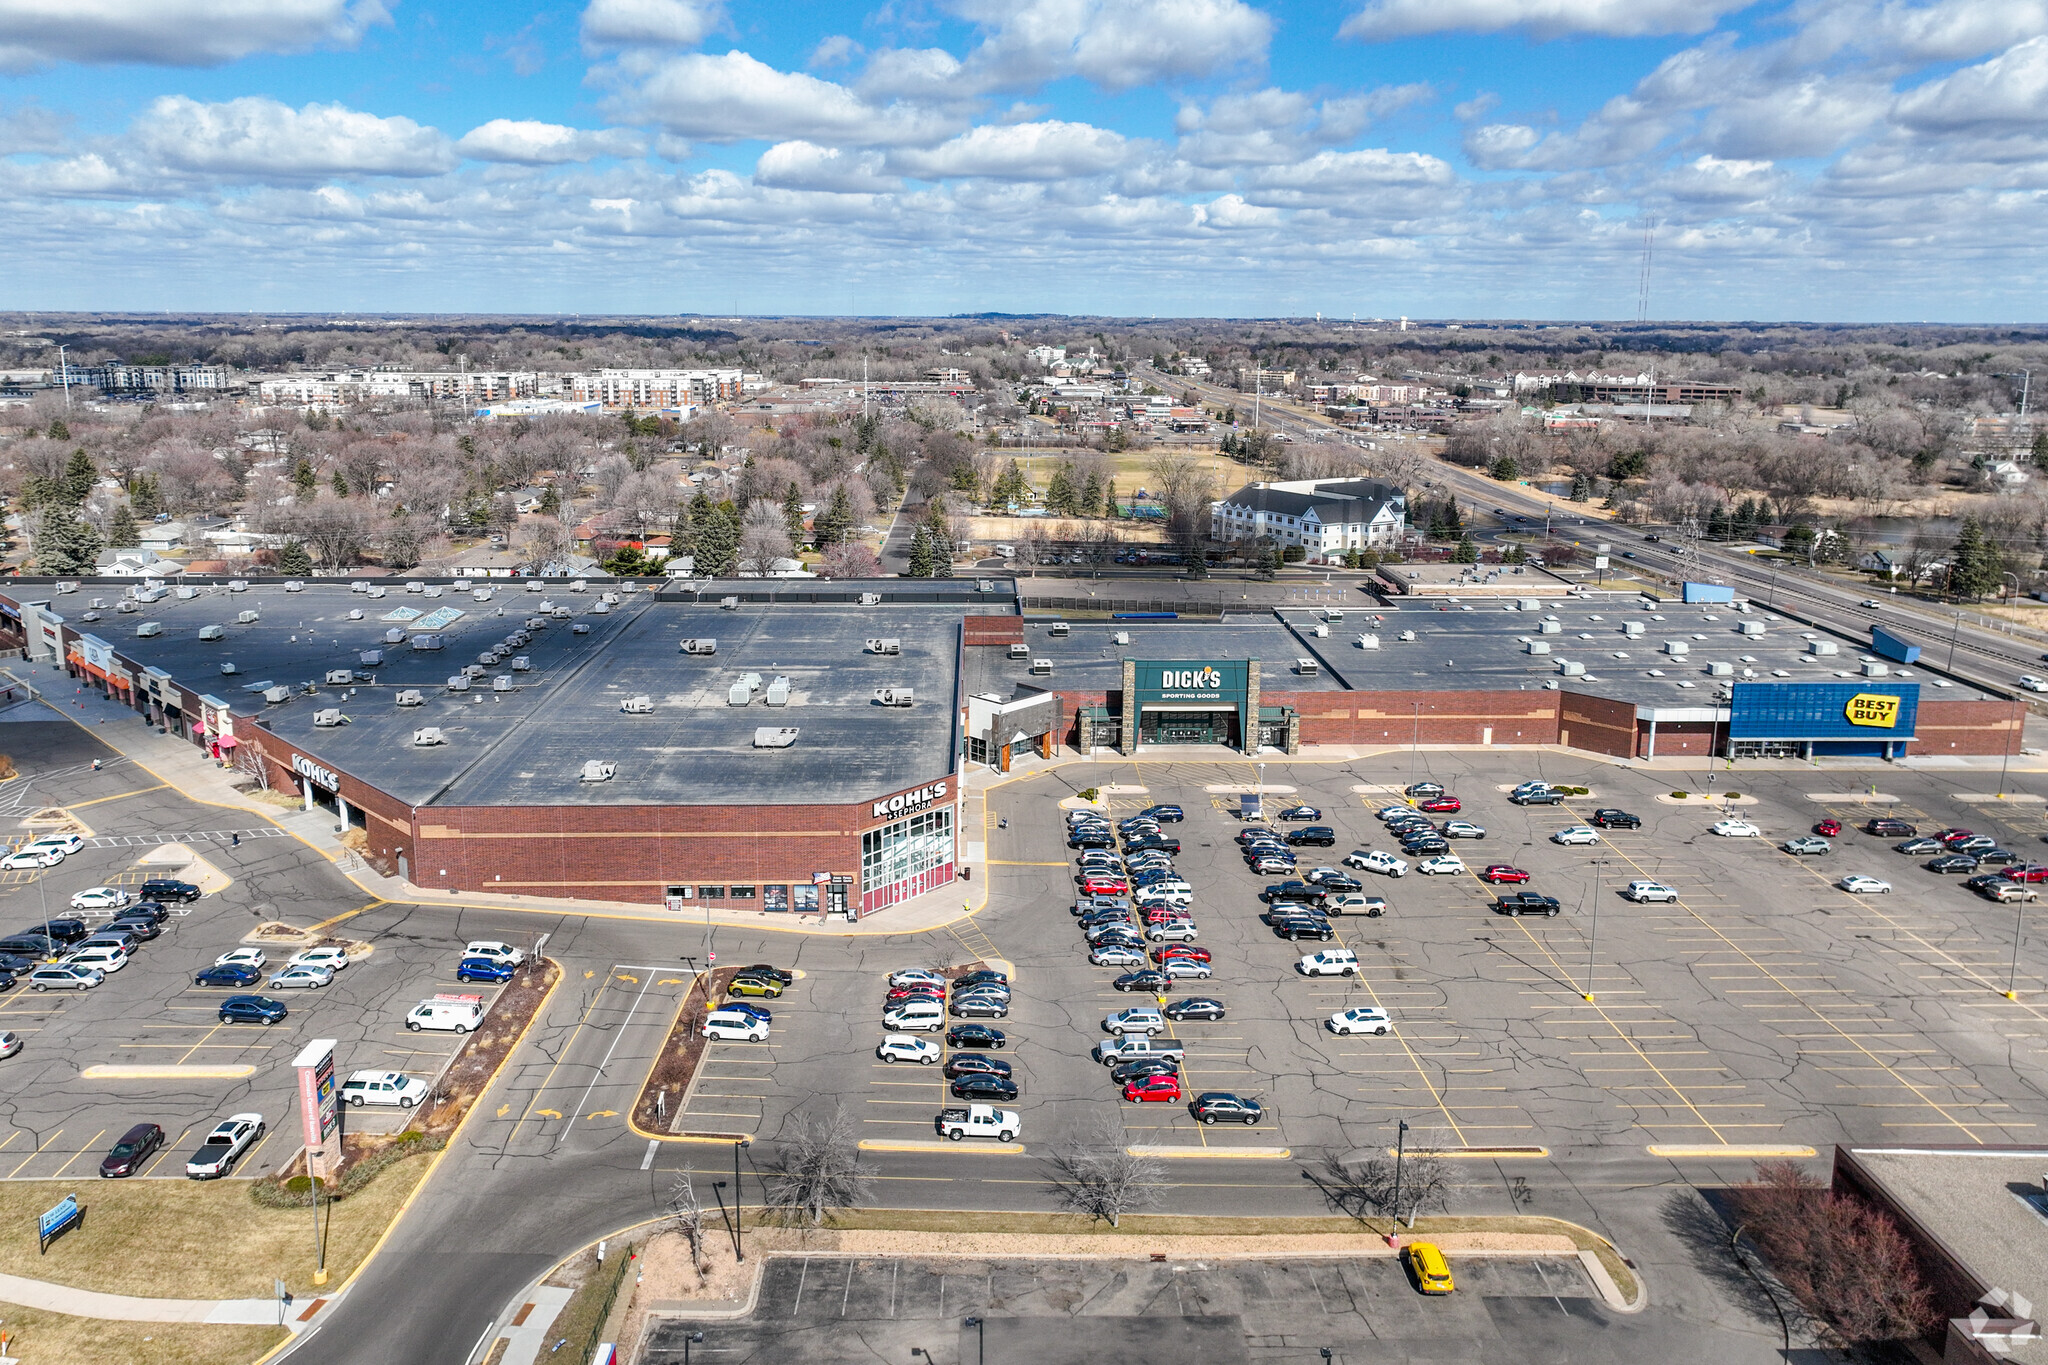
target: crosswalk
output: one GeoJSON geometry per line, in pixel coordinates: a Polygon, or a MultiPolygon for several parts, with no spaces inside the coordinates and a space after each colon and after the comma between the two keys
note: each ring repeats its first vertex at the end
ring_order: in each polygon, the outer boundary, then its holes
{"type": "Polygon", "coordinates": [[[273,825],[243,829],[100,836],[87,840],[85,846],[89,848],[119,848],[155,846],[164,844],[201,842],[229,845],[237,841],[285,837],[287,832],[273,825]]]}

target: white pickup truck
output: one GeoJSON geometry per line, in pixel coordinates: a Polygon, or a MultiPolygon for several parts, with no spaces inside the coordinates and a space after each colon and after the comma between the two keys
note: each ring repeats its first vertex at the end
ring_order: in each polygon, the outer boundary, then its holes
{"type": "Polygon", "coordinates": [[[1120,1037],[1099,1042],[1095,1048],[1096,1058],[1106,1066],[1141,1059],[1161,1058],[1181,1062],[1186,1052],[1182,1044],[1148,1037],[1120,1037]]]}
{"type": "Polygon", "coordinates": [[[1003,1142],[1013,1142],[1021,1131],[1021,1121],[1016,1111],[996,1109],[987,1105],[975,1104],[960,1108],[945,1109],[936,1118],[935,1125],[939,1134],[952,1141],[959,1141],[970,1136],[991,1138],[1003,1142]]]}

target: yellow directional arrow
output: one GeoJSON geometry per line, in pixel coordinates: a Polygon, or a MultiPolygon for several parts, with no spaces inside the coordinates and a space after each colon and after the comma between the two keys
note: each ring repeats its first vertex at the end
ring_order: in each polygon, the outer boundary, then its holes
{"type": "Polygon", "coordinates": [[[501,1118],[509,1113],[510,1106],[509,1103],[500,1106],[497,1112],[496,1116],[501,1118]]]}
{"type": "Polygon", "coordinates": [[[563,1117],[560,1111],[549,1109],[541,1109],[535,1111],[535,1115],[541,1117],[559,1119],[563,1117]]]}
{"type": "Polygon", "coordinates": [[[594,970],[585,970],[584,974],[585,980],[595,976],[594,970]]]}
{"type": "Polygon", "coordinates": [[[600,1118],[607,1118],[617,1116],[618,1111],[603,1110],[601,1111],[595,1111],[586,1116],[586,1120],[592,1120],[600,1118]]]}
{"type": "Polygon", "coordinates": [[[639,980],[637,977],[623,973],[618,973],[615,979],[631,984],[638,984],[639,980]]]}
{"type": "Polygon", "coordinates": [[[674,984],[684,984],[683,979],[677,978],[665,978],[660,980],[657,984],[665,985],[674,984]]]}

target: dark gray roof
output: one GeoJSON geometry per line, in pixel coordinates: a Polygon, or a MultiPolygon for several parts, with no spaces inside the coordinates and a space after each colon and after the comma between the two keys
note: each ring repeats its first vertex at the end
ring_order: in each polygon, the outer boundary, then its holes
{"type": "Polygon", "coordinates": [[[1369,522],[1388,502],[1401,498],[1400,491],[1384,484],[1363,480],[1322,483],[1311,493],[1265,488],[1255,484],[1244,486],[1223,501],[1276,515],[1302,517],[1313,509],[1318,520],[1328,523],[1369,522]]]}

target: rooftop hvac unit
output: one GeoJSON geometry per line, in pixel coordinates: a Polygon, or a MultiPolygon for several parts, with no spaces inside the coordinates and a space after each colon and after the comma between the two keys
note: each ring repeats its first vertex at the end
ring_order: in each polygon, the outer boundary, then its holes
{"type": "Polygon", "coordinates": [[[282,703],[288,700],[292,695],[290,686],[279,685],[264,689],[263,695],[266,702],[272,704],[282,703]]]}
{"type": "Polygon", "coordinates": [[[722,610],[737,611],[741,602],[737,596],[727,596],[720,599],[719,605],[722,610]]]}
{"type": "Polygon", "coordinates": [[[1402,630],[1396,637],[1398,641],[1405,642],[1412,642],[1416,640],[1417,636],[1415,630],[1402,630]]]}
{"type": "Polygon", "coordinates": [[[622,594],[630,594],[638,590],[634,582],[630,580],[624,580],[619,583],[619,592],[622,594]]]}
{"type": "Polygon", "coordinates": [[[874,701],[885,707],[911,707],[914,702],[914,689],[906,687],[883,687],[874,692],[874,701]]]}
{"type": "Polygon", "coordinates": [[[478,656],[478,663],[487,666],[494,666],[501,657],[495,649],[486,651],[478,656]]]}
{"type": "Polygon", "coordinates": [[[1342,609],[1332,608],[1324,608],[1321,613],[1324,620],[1332,622],[1340,622],[1345,618],[1342,609]]]}
{"type": "MultiPolygon", "coordinates": [[[[593,615],[608,615],[611,609],[609,604],[601,600],[592,606],[591,611],[593,615]]],[[[557,614],[565,618],[569,615],[567,609],[561,609],[557,614]]]]}
{"type": "Polygon", "coordinates": [[[1062,621],[1056,621],[1049,627],[1049,635],[1056,637],[1063,637],[1069,635],[1071,628],[1069,623],[1062,621]]]}
{"type": "Polygon", "coordinates": [[[608,606],[617,605],[620,601],[620,595],[615,592],[606,592],[600,596],[600,602],[608,606]]]}
{"type": "Polygon", "coordinates": [[[217,641],[224,638],[224,628],[217,624],[203,626],[197,635],[201,641],[217,641]]]}
{"type": "Polygon", "coordinates": [[[706,656],[715,655],[717,650],[717,642],[715,638],[688,638],[681,641],[680,650],[685,654],[706,656]]]}
{"type": "Polygon", "coordinates": [[[1034,675],[1050,675],[1052,671],[1052,660],[1044,658],[1036,658],[1031,661],[1030,672],[1034,675]]]}
{"type": "Polygon", "coordinates": [[[351,608],[348,613],[348,619],[355,621],[360,621],[364,619],[365,614],[362,608],[351,608]]]}
{"type": "Polygon", "coordinates": [[[387,590],[384,586],[378,585],[373,585],[366,590],[366,595],[373,600],[378,600],[384,598],[387,594],[387,590]]]}
{"type": "Polygon", "coordinates": [[[763,676],[757,672],[749,672],[741,676],[740,681],[755,692],[760,692],[765,686],[763,676]]]}
{"type": "Polygon", "coordinates": [[[353,674],[351,670],[345,669],[337,669],[326,672],[326,682],[331,685],[345,685],[353,680],[353,674]]]}
{"type": "Polygon", "coordinates": [[[1295,663],[1294,670],[1299,676],[1319,676],[1319,666],[1317,661],[1311,658],[1298,658],[1295,663]]]}
{"type": "Polygon", "coordinates": [[[130,599],[123,599],[116,604],[116,611],[120,613],[133,613],[139,611],[140,605],[137,601],[130,599]]]}
{"type": "Polygon", "coordinates": [[[1321,638],[1327,638],[1330,634],[1330,628],[1328,624],[1318,623],[1311,628],[1311,633],[1314,637],[1321,638]]]}
{"type": "Polygon", "coordinates": [[[1861,665],[1862,675],[1868,677],[1884,677],[1889,675],[1890,671],[1888,664],[1872,661],[1861,665]]]}
{"type": "Polygon", "coordinates": [[[977,583],[977,591],[984,593],[993,593],[1001,590],[998,580],[988,579],[979,579],[977,583]]]}
{"type": "Polygon", "coordinates": [[[859,595],[858,603],[862,606],[875,606],[881,604],[881,594],[870,592],[864,592],[859,595]]]}
{"type": "Polygon", "coordinates": [[[527,617],[522,626],[528,631],[535,631],[544,630],[548,624],[548,620],[541,616],[527,617]]]}
{"type": "Polygon", "coordinates": [[[484,676],[486,670],[482,665],[473,664],[463,667],[463,675],[473,679],[478,679],[484,676]]]}
{"type": "Polygon", "coordinates": [[[732,684],[729,689],[728,702],[729,706],[745,706],[749,704],[752,698],[753,690],[746,682],[740,681],[732,684]]]}
{"type": "Polygon", "coordinates": [[[445,734],[439,727],[423,727],[415,730],[411,741],[415,747],[431,747],[448,743],[445,734]]]}
{"type": "Polygon", "coordinates": [[[1113,638],[1113,643],[1118,646],[1128,646],[1130,642],[1129,632],[1125,631],[1119,631],[1114,633],[1113,638]]]}
{"type": "Polygon", "coordinates": [[[175,596],[181,600],[189,600],[195,598],[198,594],[198,588],[194,586],[181,585],[175,589],[175,596]]]}
{"type": "Polygon", "coordinates": [[[1746,620],[1738,623],[1738,630],[1741,635],[1749,637],[1760,637],[1765,634],[1766,626],[1762,620],[1746,620]]]}
{"type": "Polygon", "coordinates": [[[647,695],[638,695],[622,700],[620,707],[621,713],[635,715],[653,714],[654,706],[651,697],[647,695]]]}
{"type": "Polygon", "coordinates": [[[384,633],[383,637],[384,643],[394,645],[403,643],[406,639],[406,632],[402,629],[393,626],[384,633]]]}
{"type": "Polygon", "coordinates": [[[1673,657],[1683,657],[1689,654],[1689,643],[1684,641],[1668,640],[1663,643],[1663,653],[1673,657]]]}
{"type": "Polygon", "coordinates": [[[1710,662],[1707,667],[1708,675],[1714,677],[1732,677],[1735,671],[1733,662],[1710,662]]]}
{"type": "Polygon", "coordinates": [[[397,693],[395,700],[397,705],[403,707],[416,707],[424,704],[424,694],[420,690],[408,689],[397,693]]]}
{"type": "Polygon", "coordinates": [[[1585,673],[1585,666],[1583,662],[1567,660],[1558,660],[1558,672],[1561,676],[1570,677],[1583,677],[1585,673]]]}
{"type": "Polygon", "coordinates": [[[471,680],[467,674],[458,674],[447,678],[446,687],[449,692],[458,693],[468,692],[471,687],[471,680]]]}
{"type": "Polygon", "coordinates": [[[594,760],[588,760],[582,766],[578,780],[585,783],[593,783],[611,781],[615,775],[616,763],[594,760]]]}
{"type": "Polygon", "coordinates": [[[426,587],[425,583],[421,581],[408,581],[405,585],[405,589],[408,594],[420,594],[424,592],[426,587]]]}
{"type": "Polygon", "coordinates": [[[1029,658],[1028,646],[1023,643],[1011,643],[1008,648],[1008,657],[1014,660],[1029,658]]]}
{"type": "Polygon", "coordinates": [[[1838,647],[1835,641],[1815,639],[1808,641],[1808,649],[1811,654],[1817,656],[1831,656],[1838,654],[1838,647]]]}
{"type": "Polygon", "coordinates": [[[169,590],[161,585],[153,585],[143,589],[136,594],[137,600],[147,603],[151,603],[161,600],[169,594],[169,590]]]}
{"type": "Polygon", "coordinates": [[[106,599],[101,598],[92,598],[89,604],[93,609],[105,609],[107,605],[106,599]]]}
{"type": "Polygon", "coordinates": [[[79,585],[76,581],[58,581],[55,589],[57,593],[62,594],[78,591],[79,585]]]}
{"type": "Polygon", "coordinates": [[[532,666],[530,658],[526,656],[514,656],[511,660],[510,667],[515,672],[524,672],[531,671],[532,666]]]}
{"type": "Polygon", "coordinates": [[[412,650],[425,652],[440,651],[444,646],[444,637],[438,634],[424,634],[413,637],[411,644],[412,650]]]}
{"type": "Polygon", "coordinates": [[[339,708],[326,708],[316,712],[314,718],[314,725],[318,728],[335,728],[348,723],[348,719],[339,708]]]}
{"type": "Polygon", "coordinates": [[[1541,610],[1542,604],[1539,598],[1523,598],[1518,600],[1517,605],[1519,610],[1527,612],[1533,612],[1541,610]]]}
{"type": "Polygon", "coordinates": [[[136,632],[137,638],[151,638],[162,634],[163,628],[162,623],[158,621],[145,621],[138,625],[136,632]]]}
{"type": "Polygon", "coordinates": [[[577,593],[581,593],[587,590],[587,580],[583,579],[572,580],[567,590],[577,593]]]}
{"type": "Polygon", "coordinates": [[[1539,640],[1529,640],[1526,645],[1526,652],[1531,655],[1548,655],[1551,651],[1550,643],[1539,640]]]}
{"type": "Polygon", "coordinates": [[[352,594],[366,594],[370,585],[367,583],[359,580],[350,584],[350,590],[352,594]]]}
{"type": "Polygon", "coordinates": [[[764,700],[766,705],[774,707],[786,706],[789,701],[791,687],[790,680],[782,675],[770,680],[764,700]]]}
{"type": "Polygon", "coordinates": [[[245,624],[251,624],[260,620],[260,612],[253,610],[246,610],[238,614],[238,623],[245,624]]]}
{"type": "Polygon", "coordinates": [[[473,589],[471,595],[473,600],[480,603],[487,602],[490,600],[492,593],[487,589],[473,589]]]}
{"type": "Polygon", "coordinates": [[[798,727],[760,727],[755,730],[753,740],[753,748],[787,748],[793,746],[799,733],[798,727]]]}
{"type": "Polygon", "coordinates": [[[374,668],[380,666],[384,660],[383,650],[379,649],[367,649],[359,652],[359,665],[368,668],[374,668]]]}
{"type": "Polygon", "coordinates": [[[423,595],[429,598],[440,598],[443,594],[443,587],[436,585],[428,585],[425,589],[423,595]]]}
{"type": "Polygon", "coordinates": [[[591,629],[589,625],[585,623],[576,623],[571,626],[571,631],[572,635],[580,636],[589,634],[591,629]]]}
{"type": "Polygon", "coordinates": [[[1545,635],[1558,634],[1562,633],[1562,623],[1553,619],[1547,619],[1540,622],[1538,627],[1539,633],[1545,635]]]}
{"type": "Polygon", "coordinates": [[[867,652],[878,655],[898,655],[902,652],[900,638],[888,637],[890,638],[871,638],[865,641],[865,648],[867,652]]]}
{"type": "Polygon", "coordinates": [[[554,619],[567,621],[572,618],[572,612],[566,607],[556,607],[553,612],[554,619]]]}
{"type": "Polygon", "coordinates": [[[1629,620],[1622,623],[1622,629],[1625,637],[1631,639],[1642,639],[1646,633],[1646,622],[1629,620]]]}
{"type": "Polygon", "coordinates": [[[229,582],[228,589],[231,593],[237,593],[246,592],[249,586],[248,581],[241,579],[234,579],[229,582]]]}
{"type": "Polygon", "coordinates": [[[94,622],[101,619],[101,613],[96,610],[89,610],[82,614],[81,620],[88,622],[94,622]]]}
{"type": "Polygon", "coordinates": [[[545,586],[544,582],[538,579],[528,580],[526,587],[526,591],[531,592],[540,592],[545,591],[545,586]]]}
{"type": "Polygon", "coordinates": [[[234,676],[238,671],[237,666],[232,662],[225,662],[220,665],[220,673],[224,676],[234,676]]]}
{"type": "Polygon", "coordinates": [[[492,678],[492,691],[497,692],[509,692],[514,690],[514,682],[509,676],[500,675],[492,678]]]}
{"type": "Polygon", "coordinates": [[[1360,634],[1357,641],[1358,647],[1364,650],[1376,650],[1380,648],[1380,636],[1375,633],[1360,634]]]}

